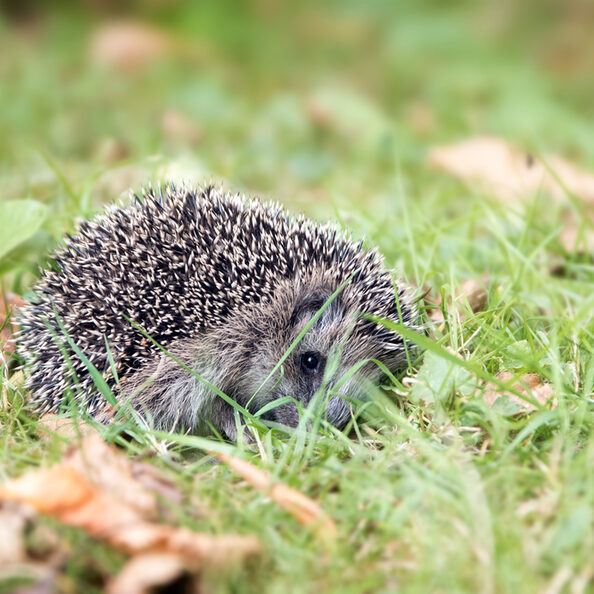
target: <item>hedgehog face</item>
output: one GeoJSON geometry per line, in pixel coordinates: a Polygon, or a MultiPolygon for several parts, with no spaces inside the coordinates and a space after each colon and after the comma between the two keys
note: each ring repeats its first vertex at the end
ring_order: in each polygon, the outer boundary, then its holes
{"type": "MultiPolygon", "coordinates": [[[[236,344],[241,353],[230,353],[236,367],[239,360],[241,371],[228,382],[235,387],[234,397],[254,413],[274,400],[288,397],[293,400],[273,408],[263,415],[265,419],[295,427],[299,421],[299,409],[308,407],[315,401],[324,403],[326,419],[339,428],[345,425],[351,415],[349,400],[364,398],[366,381],[377,383],[382,373],[374,362],[367,362],[353,373],[352,367],[365,360],[379,359],[392,368],[395,361],[394,348],[390,349],[372,334],[366,333],[366,326],[355,306],[350,301],[347,294],[338,296],[313,320],[334,292],[327,286],[306,285],[288,286],[267,303],[257,306],[255,315],[241,316],[242,320],[250,319],[250,327],[234,328],[249,344],[240,340],[236,344]],[[270,376],[276,365],[304,331],[305,333],[274,374],[270,376]]],[[[393,334],[393,340],[402,346],[402,339],[393,334]]]]}

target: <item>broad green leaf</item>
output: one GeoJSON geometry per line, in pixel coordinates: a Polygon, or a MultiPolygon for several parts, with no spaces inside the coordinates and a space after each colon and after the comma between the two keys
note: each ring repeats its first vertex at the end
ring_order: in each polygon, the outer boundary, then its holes
{"type": "Polygon", "coordinates": [[[417,376],[411,392],[411,399],[415,402],[436,403],[445,403],[452,393],[456,391],[467,395],[475,388],[476,380],[467,370],[453,362],[435,353],[427,352],[424,357],[423,364],[417,376]]]}
{"type": "Polygon", "coordinates": [[[593,513],[590,505],[581,505],[568,512],[566,516],[560,521],[553,535],[551,549],[557,556],[566,551],[582,546],[588,537],[593,518],[593,513]]]}
{"type": "Polygon", "coordinates": [[[0,243],[0,259],[21,243],[29,238],[39,229],[47,214],[47,207],[41,203],[31,200],[15,200],[13,201],[0,202],[0,235],[3,239],[0,243]]]}
{"type": "Polygon", "coordinates": [[[375,143],[384,135],[392,131],[392,123],[382,110],[378,106],[363,95],[344,89],[328,87],[317,90],[312,97],[312,107],[328,118],[328,125],[336,132],[350,138],[356,138],[358,143],[375,143]]]}
{"type": "Polygon", "coordinates": [[[502,415],[512,417],[517,414],[526,411],[526,408],[518,402],[511,400],[507,394],[504,394],[497,397],[494,402],[492,408],[502,414],[502,415]]]}
{"type": "Polygon", "coordinates": [[[533,359],[533,355],[531,347],[527,340],[521,340],[506,347],[504,351],[506,368],[519,369],[527,366],[528,362],[533,359]]]}

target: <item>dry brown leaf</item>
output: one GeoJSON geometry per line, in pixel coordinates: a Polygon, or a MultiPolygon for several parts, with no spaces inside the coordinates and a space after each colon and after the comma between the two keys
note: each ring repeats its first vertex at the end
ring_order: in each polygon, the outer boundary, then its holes
{"type": "Polygon", "coordinates": [[[162,30],[139,22],[113,22],[104,25],[96,30],[91,40],[91,46],[90,50],[92,59],[99,64],[130,70],[142,67],[155,60],[172,52],[175,46],[173,38],[162,30]]]}
{"type": "Polygon", "coordinates": [[[134,466],[139,463],[131,460],[120,451],[108,446],[97,433],[84,438],[79,447],[72,448],[66,455],[63,461],[64,466],[73,468],[89,480],[102,491],[116,498],[131,508],[141,513],[144,518],[155,518],[157,510],[157,503],[154,493],[145,488],[134,476],[134,466]]]}
{"type": "MultiPolygon", "coordinates": [[[[256,538],[233,535],[215,536],[193,532],[188,529],[157,523],[156,519],[158,508],[155,493],[148,490],[135,475],[135,463],[122,453],[102,442],[98,435],[92,435],[83,439],[79,447],[73,448],[59,465],[31,472],[0,486],[0,501],[17,501],[31,506],[38,512],[54,516],[63,523],[81,528],[89,534],[133,555],[158,554],[171,555],[179,559],[185,569],[192,572],[204,566],[221,565],[241,560],[260,551],[260,544],[256,538]]],[[[141,474],[151,474],[143,467],[141,474]]]]}
{"type": "Polygon", "coordinates": [[[90,57],[97,64],[108,66],[128,72],[141,69],[162,58],[187,59],[194,64],[198,61],[206,60],[211,51],[204,44],[204,39],[193,39],[187,40],[172,34],[156,26],[147,24],[137,21],[113,21],[102,25],[96,29],[90,40],[90,57]]]}
{"type": "MultiPolygon", "coordinates": [[[[124,567],[116,577],[110,581],[106,589],[106,594],[149,594],[154,591],[154,587],[165,586],[177,580],[188,571],[187,563],[182,556],[170,553],[149,553],[132,558],[124,567]]],[[[193,590],[199,591],[197,587],[193,590]]]]}
{"type": "Polygon", "coordinates": [[[585,204],[585,215],[589,223],[580,235],[579,231],[581,222],[572,215],[565,216],[563,229],[559,238],[566,250],[573,251],[577,248],[584,248],[588,251],[594,247],[594,174],[584,171],[557,155],[548,156],[542,161],[538,160],[501,139],[490,137],[479,137],[451,145],[435,148],[429,154],[429,163],[434,167],[447,172],[469,183],[477,183],[500,199],[506,201],[513,201],[534,195],[540,190],[544,190],[558,200],[566,200],[567,190],[582,199],[585,204]]]}
{"type": "Polygon", "coordinates": [[[476,313],[485,309],[488,299],[488,294],[482,283],[472,279],[468,279],[461,284],[460,290],[457,294],[457,300],[466,300],[472,312],[476,313]]]}
{"type": "Polygon", "coordinates": [[[433,148],[429,154],[429,164],[467,182],[481,184],[498,198],[508,201],[530,196],[543,189],[556,198],[563,200],[566,196],[566,189],[587,202],[594,203],[594,175],[581,170],[566,160],[556,155],[546,157],[545,163],[512,146],[502,139],[493,137],[477,137],[451,145],[433,148]]]}
{"type": "Polygon", "coordinates": [[[281,483],[273,483],[269,475],[248,462],[236,457],[221,453],[212,453],[218,458],[229,466],[246,480],[252,486],[268,496],[277,504],[298,520],[301,524],[312,527],[321,537],[332,539],[336,536],[336,527],[334,521],[322,510],[318,504],[303,494],[281,483]]]}
{"type": "MultiPolygon", "coordinates": [[[[512,386],[513,390],[534,400],[541,405],[554,408],[557,404],[552,385],[547,383],[543,383],[537,373],[529,373],[518,377],[516,382],[512,386]]],[[[533,404],[511,392],[502,392],[500,388],[489,382],[486,390],[483,395],[483,399],[488,406],[493,406],[498,399],[506,396],[509,400],[518,404],[522,407],[521,413],[530,412],[538,408],[533,404]]],[[[496,377],[503,382],[507,383],[513,380],[516,376],[510,372],[505,371],[497,374],[496,377]]]]}
{"type": "Polygon", "coordinates": [[[175,46],[172,37],[158,28],[138,22],[122,22],[107,23],[96,30],[91,40],[91,57],[96,63],[123,69],[132,69],[141,67],[171,52],[175,46]]]}
{"type": "Polygon", "coordinates": [[[0,506],[0,567],[15,563],[21,563],[27,560],[25,545],[24,530],[27,519],[23,509],[12,503],[5,503],[0,506]]]}
{"type": "Polygon", "coordinates": [[[33,513],[30,509],[15,502],[0,502],[0,584],[4,585],[10,581],[16,582],[24,580],[30,582],[27,587],[17,591],[25,593],[48,593],[56,591],[55,578],[56,569],[64,563],[64,549],[61,542],[53,532],[46,526],[40,526],[34,522],[33,513]]]}
{"type": "Polygon", "coordinates": [[[83,437],[97,431],[93,426],[78,419],[51,414],[48,414],[39,419],[36,425],[36,432],[42,439],[54,434],[66,439],[73,439],[83,437]]]}
{"type": "Polygon", "coordinates": [[[0,500],[7,501],[17,501],[31,506],[38,512],[55,515],[61,515],[79,507],[91,499],[93,495],[92,487],[74,469],[59,466],[46,469],[42,469],[26,474],[19,478],[10,481],[0,486],[0,500]]]}
{"type": "Polygon", "coordinates": [[[180,505],[183,499],[182,494],[174,483],[165,477],[152,465],[138,461],[132,461],[131,465],[132,477],[136,480],[145,488],[149,491],[158,495],[168,501],[180,505]]]}

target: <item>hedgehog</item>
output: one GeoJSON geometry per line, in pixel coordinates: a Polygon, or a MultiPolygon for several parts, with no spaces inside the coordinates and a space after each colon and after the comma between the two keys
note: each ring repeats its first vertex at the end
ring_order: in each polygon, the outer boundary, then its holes
{"type": "Polygon", "coordinates": [[[404,368],[410,346],[400,334],[388,328],[383,319],[416,329],[417,311],[411,291],[385,269],[380,255],[331,225],[317,224],[304,216],[291,216],[278,204],[231,193],[210,184],[195,188],[169,184],[139,191],[126,203],[112,205],[91,221],[84,221],[55,254],[19,315],[18,350],[23,359],[31,408],[40,413],[55,413],[72,401],[101,422],[110,422],[115,410],[97,384],[97,372],[119,402],[127,404],[158,429],[190,431],[199,435],[215,431],[234,441],[239,428],[233,402],[252,415],[260,412],[265,423],[297,427],[301,414],[322,390],[325,420],[341,429],[353,415],[353,402],[363,401],[370,385],[378,385],[386,372],[404,368]]]}

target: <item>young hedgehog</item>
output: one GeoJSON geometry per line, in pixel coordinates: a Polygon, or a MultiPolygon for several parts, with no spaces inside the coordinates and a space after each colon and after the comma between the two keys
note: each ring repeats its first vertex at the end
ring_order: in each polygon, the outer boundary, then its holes
{"type": "Polygon", "coordinates": [[[159,429],[189,429],[201,435],[213,428],[235,440],[237,427],[232,406],[211,388],[209,382],[252,413],[281,396],[293,398],[265,412],[262,418],[296,427],[301,406],[305,408],[323,383],[325,390],[340,389],[326,400],[326,418],[340,429],[351,416],[349,400],[363,398],[367,380],[377,384],[383,375],[374,358],[393,371],[405,365],[407,348],[402,337],[368,318],[365,313],[415,327],[416,311],[409,292],[383,269],[381,257],[328,226],[320,226],[303,217],[291,218],[277,203],[262,203],[209,186],[194,190],[171,187],[145,190],[127,206],[113,206],[90,222],[84,222],[54,257],[54,268],[44,271],[33,299],[20,313],[19,351],[24,358],[34,407],[40,413],[57,412],[70,392],[95,418],[107,423],[114,411],[94,384],[88,366],[71,346],[72,341],[102,375],[119,400],[128,402],[159,429]],[[278,362],[323,305],[327,306],[279,367],[278,362]],[[205,381],[199,379],[145,337],[140,328],[205,381]],[[365,361],[356,373],[341,377],[356,364],[365,361]]]}

